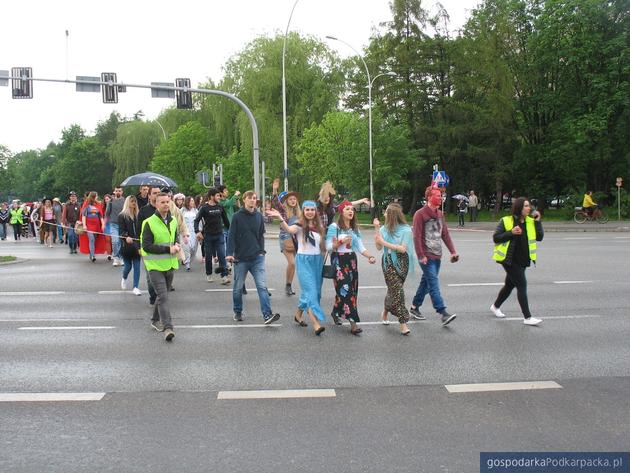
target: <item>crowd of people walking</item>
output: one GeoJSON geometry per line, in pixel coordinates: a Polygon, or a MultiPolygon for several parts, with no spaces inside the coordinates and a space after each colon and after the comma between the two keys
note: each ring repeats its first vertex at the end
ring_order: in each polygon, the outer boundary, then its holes
{"type": "MultiPolygon", "coordinates": [[[[85,193],[82,203],[73,191],[63,205],[58,198],[46,198],[30,207],[15,201],[0,205],[0,237],[6,239],[6,225],[12,226],[15,242],[31,233],[49,248],[57,240],[68,245],[70,255],[78,250],[94,263],[97,255],[105,255],[113,266],[122,266],[120,288],[127,291],[129,277],[132,273],[132,293],[140,296],[141,267],[144,262],[151,315],[151,326],[170,341],[175,337],[169,295],[174,289],[173,280],[180,263],[189,272],[200,246],[206,281],[211,284],[218,273],[222,285],[232,285],[233,318],[237,323],[244,320],[245,277],[250,273],[256,286],[263,323],[267,325],[279,321],[280,315],[272,310],[265,269],[265,219],[276,219],[280,221],[279,250],[286,258],[285,295],[290,298],[300,291],[293,320],[302,328],[311,324],[315,335],[320,336],[325,330],[326,312],[322,306],[322,286],[325,279],[332,279],[335,295],[330,314],[333,324],[341,325],[345,319],[352,335],[361,334],[358,299],[359,281],[358,255],[365,257],[370,265],[378,260],[365,246],[354,206],[370,201],[366,199],[334,203],[336,192],[331,183],[325,182],[315,200],[300,201],[297,192],[280,192],[277,178],[272,185],[273,195],[268,206],[261,211],[258,196],[252,191],[230,194],[226,186],[213,187],[203,196],[173,195],[171,189],[143,185],[136,195],[124,196],[123,188],[117,187],[101,200],[96,192],[85,193]],[[293,286],[296,274],[300,289],[293,286]]],[[[449,312],[440,291],[439,278],[444,244],[450,253],[451,263],[459,260],[441,209],[443,194],[438,188],[428,187],[425,193],[426,205],[414,213],[412,225],[408,224],[400,203],[390,203],[385,210],[383,225],[377,217],[373,222],[375,247],[381,253],[381,268],[387,289],[381,315],[382,324],[389,325],[389,314],[397,318],[401,335],[410,335],[409,319],[425,320],[420,310],[427,294],[443,326],[451,325],[457,314],[449,312]],[[404,288],[406,280],[420,268],[420,282],[408,310],[404,288]]],[[[495,244],[493,258],[505,271],[505,282],[489,311],[499,318],[505,317],[500,308],[515,287],[525,325],[539,325],[543,320],[532,316],[528,305],[525,271],[537,258],[537,244],[544,236],[540,213],[532,210],[528,199],[521,197],[514,201],[511,214],[501,219],[493,236],[495,244]]],[[[476,210],[476,197],[472,191],[466,201],[460,198],[459,204],[470,204],[476,210]]]]}

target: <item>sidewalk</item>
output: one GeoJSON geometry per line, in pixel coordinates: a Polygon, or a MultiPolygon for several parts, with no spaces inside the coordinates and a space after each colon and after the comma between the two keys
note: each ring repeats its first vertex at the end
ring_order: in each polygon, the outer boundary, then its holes
{"type": "MultiPolygon", "coordinates": [[[[630,232],[630,221],[610,221],[604,224],[589,222],[582,224],[578,224],[574,222],[543,221],[543,227],[545,232],[630,232]]],[[[456,222],[448,222],[448,227],[450,232],[465,232],[469,231],[486,232],[494,232],[497,226],[498,222],[476,222],[472,223],[467,221],[463,228],[458,228],[456,222]]],[[[277,239],[279,232],[279,226],[276,224],[266,224],[266,238],[277,239]]],[[[372,225],[366,224],[360,224],[361,231],[368,231],[373,229],[372,225]]],[[[411,220],[407,221],[411,224],[411,220]]]]}

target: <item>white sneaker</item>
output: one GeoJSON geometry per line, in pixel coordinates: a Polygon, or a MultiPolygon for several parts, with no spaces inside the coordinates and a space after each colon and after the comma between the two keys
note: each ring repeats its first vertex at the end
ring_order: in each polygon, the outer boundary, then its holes
{"type": "Polygon", "coordinates": [[[231,280],[229,276],[224,276],[222,279],[222,283],[223,285],[227,285],[231,283],[231,280]]]}
{"type": "Polygon", "coordinates": [[[206,281],[210,283],[214,282],[213,276],[211,275],[207,275],[206,277],[206,281]]]}
{"type": "Polygon", "coordinates": [[[530,319],[524,319],[524,324],[526,325],[535,326],[539,325],[542,321],[542,319],[540,319],[533,317],[528,318],[530,319]]]}
{"type": "Polygon", "coordinates": [[[124,279],[121,279],[121,288],[122,290],[126,290],[126,283],[127,283],[126,279],[122,278],[124,279]]]}
{"type": "Polygon", "coordinates": [[[134,295],[138,296],[142,295],[142,291],[138,288],[137,287],[132,289],[134,290],[132,291],[134,295]]]}
{"type": "Polygon", "coordinates": [[[501,308],[496,308],[494,304],[490,307],[491,312],[498,318],[503,318],[507,316],[499,309],[501,308]]]}
{"type": "Polygon", "coordinates": [[[117,266],[122,266],[123,264],[122,260],[119,258],[115,258],[114,261],[114,265],[117,266]]]}

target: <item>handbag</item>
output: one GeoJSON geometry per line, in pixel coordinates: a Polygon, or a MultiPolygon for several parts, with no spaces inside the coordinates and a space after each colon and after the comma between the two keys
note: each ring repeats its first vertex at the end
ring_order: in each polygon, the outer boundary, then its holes
{"type": "MultiPolygon", "coordinates": [[[[322,277],[328,279],[334,279],[336,272],[336,268],[331,264],[325,264],[328,259],[329,253],[330,252],[326,252],[324,263],[322,270],[322,277]]],[[[331,254],[331,263],[332,263],[332,251],[331,254]]]]}
{"type": "Polygon", "coordinates": [[[296,249],[296,247],[294,239],[292,235],[288,238],[284,240],[283,241],[283,250],[288,253],[295,253],[296,249]]]}

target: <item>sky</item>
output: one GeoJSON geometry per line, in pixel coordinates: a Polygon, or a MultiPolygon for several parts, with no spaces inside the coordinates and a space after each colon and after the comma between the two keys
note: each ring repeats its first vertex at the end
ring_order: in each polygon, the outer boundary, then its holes
{"type": "MultiPolygon", "coordinates": [[[[189,77],[194,87],[210,78],[216,83],[221,81],[223,64],[259,35],[283,34],[295,0],[214,0],[178,2],[159,0],[109,0],[105,3],[81,0],[32,0],[25,2],[0,2],[0,70],[9,70],[13,67],[32,67],[34,78],[73,79],[77,76],[100,76],[100,72],[116,72],[119,83],[148,84],[152,82],[173,82],[176,77],[189,77]]],[[[118,104],[103,104],[101,94],[75,92],[75,84],[34,82],[32,100],[13,100],[10,87],[0,87],[0,144],[7,146],[13,153],[29,149],[45,148],[50,141],[59,141],[63,130],[75,122],[92,134],[96,125],[113,111],[129,117],[141,109],[147,119],[155,119],[173,100],[151,98],[150,90],[128,88],[126,94],[120,94],[118,104]]],[[[337,36],[361,52],[380,23],[391,20],[389,0],[298,0],[289,30],[325,39],[326,35],[337,36]]],[[[460,28],[480,0],[441,0],[450,16],[452,29],[460,28]]],[[[330,41],[330,47],[337,50],[342,58],[354,53],[342,43],[330,41]]],[[[423,8],[435,11],[435,3],[423,2],[423,8]]]]}

